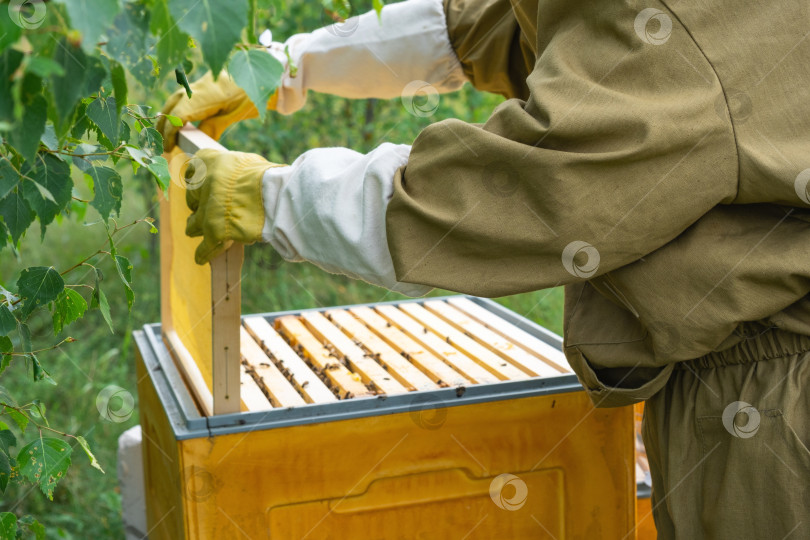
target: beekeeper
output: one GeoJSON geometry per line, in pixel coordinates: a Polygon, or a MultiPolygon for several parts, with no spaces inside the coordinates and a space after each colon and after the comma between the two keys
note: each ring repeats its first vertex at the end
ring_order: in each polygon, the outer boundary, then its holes
{"type": "MultiPolygon", "coordinates": [[[[322,268],[415,296],[437,287],[483,296],[499,296],[565,285],[565,353],[597,407],[622,406],[646,400],[644,438],[652,469],[654,518],[661,538],[810,538],[810,308],[810,12],[806,1],[750,2],[543,0],[412,0],[384,7],[380,23],[374,13],[269,46],[278,53],[287,45],[298,74],[287,72],[270,106],[285,115],[304,107],[308,90],[353,98],[399,98],[416,92],[428,97],[459,89],[464,83],[508,97],[482,126],[448,118],[424,128],[412,146],[384,144],[365,155],[343,148],[313,148],[285,167],[253,154],[207,150],[199,153],[209,173],[202,188],[187,192],[192,213],[186,233],[203,238],[196,261],[203,264],[231,242],[267,241],[288,261],[311,261],[322,268]]],[[[225,75],[195,82],[191,100],[178,91],[163,110],[219,136],[232,122],[257,115],[245,94],[225,75]]],[[[178,128],[163,124],[167,147],[178,128]]]]}

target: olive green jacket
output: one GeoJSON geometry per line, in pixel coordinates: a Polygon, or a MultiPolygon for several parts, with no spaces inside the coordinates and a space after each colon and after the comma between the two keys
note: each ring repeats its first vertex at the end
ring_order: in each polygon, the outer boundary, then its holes
{"type": "Polygon", "coordinates": [[[447,119],[427,127],[414,142],[408,165],[398,173],[387,215],[388,240],[398,279],[485,296],[496,296],[566,285],[565,348],[568,359],[597,406],[623,405],[649,398],[666,383],[675,363],[731,347],[744,338],[739,323],[750,320],[810,335],[810,5],[806,0],[769,2],[718,0],[641,1],[572,0],[444,0],[451,42],[473,86],[507,96],[483,126],[447,119]]]}

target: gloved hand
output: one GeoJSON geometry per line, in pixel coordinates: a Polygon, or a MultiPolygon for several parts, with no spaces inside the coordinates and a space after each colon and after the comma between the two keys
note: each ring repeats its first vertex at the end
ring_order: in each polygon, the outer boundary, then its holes
{"type": "Polygon", "coordinates": [[[200,181],[188,186],[186,193],[186,202],[192,212],[187,221],[186,234],[192,237],[203,236],[203,240],[196,250],[195,259],[198,264],[204,264],[227,249],[233,241],[249,244],[261,239],[265,216],[262,198],[262,178],[267,168],[284,166],[274,164],[255,154],[208,149],[197,152],[196,156],[200,160],[191,160],[185,173],[186,179],[193,175],[203,177],[200,181]]]}
{"type": "MultiPolygon", "coordinates": [[[[211,72],[206,73],[203,77],[191,84],[192,97],[188,98],[184,89],[180,89],[173,93],[161,109],[163,113],[179,117],[184,123],[200,121],[199,129],[217,140],[230,125],[238,121],[259,117],[258,111],[243,89],[236,84],[224,70],[214,82],[211,72]]],[[[177,132],[180,128],[175,126],[162,115],[158,120],[156,127],[163,137],[165,151],[170,151],[175,145],[177,132]]],[[[268,102],[268,109],[274,109],[277,98],[275,92],[268,102]]]]}

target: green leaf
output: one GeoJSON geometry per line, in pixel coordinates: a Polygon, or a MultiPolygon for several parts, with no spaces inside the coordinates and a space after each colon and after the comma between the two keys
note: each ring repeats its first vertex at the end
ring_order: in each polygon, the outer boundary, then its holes
{"type": "Polygon", "coordinates": [[[7,428],[0,430],[0,451],[4,452],[5,454],[10,455],[10,448],[17,445],[16,438],[11,430],[7,428]]]}
{"type": "Polygon", "coordinates": [[[167,191],[169,183],[171,182],[171,177],[169,173],[168,162],[161,156],[149,156],[145,151],[127,145],[126,150],[130,155],[138,164],[147,168],[155,178],[163,191],[167,191]]]}
{"type": "Polygon", "coordinates": [[[26,320],[33,310],[55,300],[64,288],[64,281],[58,272],[52,267],[37,266],[39,267],[30,267],[23,270],[17,282],[17,287],[20,295],[23,299],[22,307],[20,308],[21,320],[26,320]]]}
{"type": "MultiPolygon", "coordinates": [[[[97,56],[87,56],[87,72],[85,78],[85,85],[82,97],[99,94],[108,94],[108,91],[102,91],[102,85],[108,81],[108,72],[104,63],[97,56]]],[[[108,84],[107,90],[110,88],[108,84]]]]}
{"type": "Polygon", "coordinates": [[[82,33],[81,46],[88,53],[92,53],[96,47],[99,37],[112,23],[119,10],[119,3],[115,0],[58,0],[66,6],[72,28],[82,33]]]}
{"type": "Polygon", "coordinates": [[[15,514],[8,512],[0,512],[0,540],[15,540],[17,537],[17,518],[15,514]]]}
{"type": "MultiPolygon", "coordinates": [[[[25,356],[31,361],[32,365],[33,381],[36,382],[43,381],[53,385],[58,385],[52,378],[49,374],[42,366],[35,354],[29,354],[25,356]]],[[[42,417],[44,421],[44,414],[42,417]]]]}
{"type": "Polygon", "coordinates": [[[69,118],[85,86],[85,79],[88,66],[87,58],[81,49],[70,44],[65,38],[58,42],[54,52],[54,61],[64,70],[62,75],[54,74],[51,78],[51,91],[53,95],[53,101],[61,123],[69,118]]]}
{"type": "Polygon", "coordinates": [[[14,168],[10,161],[4,157],[0,157],[0,200],[10,193],[17,185],[20,177],[20,175],[14,168]]]}
{"type": "MultiPolygon", "coordinates": [[[[8,484],[11,475],[12,469],[9,456],[7,454],[0,452],[0,493],[4,493],[8,484]]],[[[1,529],[0,532],[0,539],[4,538],[1,529]]],[[[0,521],[2,518],[2,514],[0,514],[0,521]]],[[[0,529],[3,527],[0,524],[0,529]]]]}
{"type": "Polygon", "coordinates": [[[90,309],[99,308],[103,318],[110,329],[111,333],[114,333],[114,329],[112,324],[109,305],[106,296],[100,287],[100,286],[97,280],[92,296],[90,309]]]}
{"type": "MultiPolygon", "coordinates": [[[[72,158],[72,162],[77,168],[86,173],[96,165],[92,162],[101,162],[106,161],[107,157],[106,155],[86,155],[81,157],[73,155],[72,158]]],[[[76,146],[74,150],[75,154],[93,154],[101,151],[101,147],[85,143],[83,143],[76,146]]]]}
{"type": "Polygon", "coordinates": [[[162,67],[174,65],[181,61],[187,48],[188,36],[182,32],[172,17],[169,8],[169,0],[155,0],[151,10],[150,28],[153,34],[159,38],[156,44],[158,62],[162,67]]]}
{"type": "Polygon", "coordinates": [[[21,344],[21,348],[23,352],[28,352],[32,350],[30,329],[26,323],[18,321],[18,333],[20,337],[21,344]]]}
{"type": "Polygon", "coordinates": [[[41,138],[41,142],[51,151],[56,151],[59,145],[58,141],[53,124],[47,122],[45,129],[45,131],[41,138]]]}
{"type": "Polygon", "coordinates": [[[15,330],[17,322],[7,305],[0,305],[0,336],[6,336],[15,330]]]}
{"type": "Polygon", "coordinates": [[[13,344],[10,338],[6,336],[0,336],[0,358],[0,373],[1,375],[10,364],[12,359],[12,355],[10,354],[13,350],[13,344]]]}
{"type": "Polygon", "coordinates": [[[149,37],[149,22],[150,10],[144,1],[131,0],[123,3],[123,9],[115,19],[113,28],[108,29],[106,33],[108,37],[106,48],[110,56],[125,66],[136,80],[148,87],[153,82],[152,63],[146,54],[151,48],[153,39],[149,37]]]}
{"type": "Polygon", "coordinates": [[[183,86],[186,91],[188,98],[191,98],[193,93],[190,87],[188,79],[184,68],[182,66],[175,68],[175,74],[176,82],[182,86],[183,86]]]}
{"type": "Polygon", "coordinates": [[[116,113],[120,118],[120,110],[126,105],[128,90],[125,71],[121,64],[111,59],[111,79],[113,86],[113,90],[116,106],[116,113]]]}
{"type": "Polygon", "coordinates": [[[378,18],[381,18],[381,13],[383,6],[384,8],[384,4],[383,0],[372,0],[372,5],[378,16],[378,18]]]}
{"type": "Polygon", "coordinates": [[[171,124],[176,127],[182,127],[183,125],[183,121],[179,117],[171,115],[165,114],[167,115],[164,115],[171,124]]]}
{"type": "Polygon", "coordinates": [[[60,333],[66,326],[82,317],[88,307],[87,303],[79,293],[70,288],[65,288],[59,295],[54,303],[53,321],[54,333],[56,335],[60,333]]]}
{"type": "Polygon", "coordinates": [[[29,481],[39,486],[41,490],[49,499],[53,501],[53,491],[57,484],[64,476],[71,463],[70,457],[72,449],[66,442],[60,439],[40,436],[40,438],[22,448],[17,457],[20,473],[24,477],[29,481]]]}
{"type": "Polygon", "coordinates": [[[23,169],[23,173],[26,178],[21,184],[23,195],[37,215],[44,231],[44,227],[52,222],[55,216],[62,212],[71,200],[73,184],[69,165],[50,154],[39,155],[37,160],[33,163],[37,168],[32,168],[31,164],[26,163],[23,169]]]}
{"type": "Polygon", "coordinates": [[[86,173],[93,181],[94,198],[90,203],[99,213],[104,221],[106,222],[111,212],[115,212],[116,215],[120,214],[121,204],[123,193],[123,185],[120,175],[113,169],[106,167],[102,167],[90,166],[86,173]]]}
{"type": "Polygon", "coordinates": [[[148,127],[143,129],[139,135],[139,144],[142,150],[146,152],[150,156],[161,156],[164,150],[163,145],[163,139],[161,134],[154,127],[148,127]]]}
{"type": "Polygon", "coordinates": [[[247,24],[247,0],[173,0],[168,4],[172,15],[182,30],[199,42],[205,59],[215,77],[219,74],[233,47],[240,39],[242,30],[247,24]]]}
{"type": "Polygon", "coordinates": [[[132,265],[127,258],[119,255],[115,255],[114,258],[119,277],[124,285],[127,299],[128,309],[130,312],[134,301],[134,293],[131,287],[132,280],[131,275],[132,265]]]}
{"type": "MultiPolygon", "coordinates": [[[[17,403],[4,386],[0,386],[0,402],[5,403],[3,404],[17,406],[17,403]]],[[[5,411],[8,412],[9,408],[5,411]]]]}
{"type": "Polygon", "coordinates": [[[91,462],[91,466],[95,468],[104,473],[103,469],[100,465],[93,453],[92,453],[86,440],[81,436],[76,436],[77,440],[80,445],[84,451],[87,455],[91,462]]]}
{"type": "Polygon", "coordinates": [[[257,0],[248,0],[248,22],[246,30],[246,35],[248,43],[253,44],[258,44],[259,42],[256,33],[257,0]]]}
{"type": "Polygon", "coordinates": [[[38,56],[30,58],[27,64],[26,71],[34,74],[44,79],[50,78],[53,75],[60,76],[64,75],[64,69],[51,58],[38,56]]]}
{"type": "Polygon", "coordinates": [[[26,515],[19,519],[18,524],[23,525],[28,528],[30,532],[34,534],[34,540],[45,540],[46,538],[45,529],[43,525],[36,520],[30,515],[26,515]]]}
{"type": "Polygon", "coordinates": [[[13,409],[5,408],[5,412],[15,423],[20,429],[22,434],[24,434],[26,430],[29,420],[26,416],[13,409]]]}
{"type": "Polygon", "coordinates": [[[231,59],[229,65],[229,72],[235,81],[247,94],[258,110],[262,120],[266,113],[268,100],[280,83],[284,68],[277,59],[262,49],[238,50],[231,59]]]}
{"type": "Polygon", "coordinates": [[[114,146],[118,145],[119,137],[120,125],[118,112],[115,97],[105,98],[100,97],[88,105],[86,113],[90,120],[95,124],[114,146]]]}
{"type": "Polygon", "coordinates": [[[7,303],[14,303],[18,300],[18,296],[12,293],[6,289],[0,284],[0,297],[7,303]]]}
{"type": "MultiPolygon", "coordinates": [[[[0,16],[0,50],[4,50],[8,46],[16,42],[21,36],[22,32],[22,28],[16,24],[14,22],[11,17],[6,15],[6,13],[2,13],[0,16]]],[[[4,11],[9,8],[3,7],[4,11]]]]}
{"type": "Polygon", "coordinates": [[[16,245],[21,235],[30,225],[33,221],[35,215],[28,203],[18,192],[12,192],[0,201],[0,215],[4,220],[6,226],[11,234],[12,242],[16,245]]]}
{"type": "MultiPolygon", "coordinates": [[[[10,123],[14,123],[14,106],[13,89],[14,83],[13,78],[15,73],[23,58],[23,54],[19,51],[12,49],[6,49],[0,56],[0,121],[4,121],[10,123]]],[[[0,14],[5,15],[1,10],[0,14]]]]}
{"type": "Polygon", "coordinates": [[[22,126],[13,132],[13,143],[18,152],[28,161],[33,161],[39,147],[40,139],[44,132],[47,119],[47,103],[42,95],[37,95],[32,98],[30,102],[25,104],[22,121],[22,126]]]}

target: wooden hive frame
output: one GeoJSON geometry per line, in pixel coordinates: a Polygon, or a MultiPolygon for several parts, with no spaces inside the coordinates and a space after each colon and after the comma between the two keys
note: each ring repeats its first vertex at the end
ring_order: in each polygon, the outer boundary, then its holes
{"type": "Polygon", "coordinates": [[[261,317],[240,318],[240,285],[244,246],[235,244],[203,267],[194,263],[193,252],[199,241],[183,234],[190,211],[186,205],[184,172],[198,150],[225,148],[191,125],[180,129],[177,146],[167,157],[172,178],[167,198],[161,198],[161,301],[162,335],[196,401],[201,413],[205,416],[297,406],[340,399],[463,386],[558,375],[571,372],[560,352],[464,298],[392,305],[365,306],[311,312],[277,319],[274,328],[261,317]]]}
{"type": "MultiPolygon", "coordinates": [[[[161,234],[160,239],[161,261],[161,316],[164,342],[172,353],[202,413],[207,416],[239,412],[243,407],[240,388],[242,381],[247,381],[241,372],[240,352],[241,274],[244,246],[236,243],[206,266],[195,265],[193,253],[199,240],[185,236],[185,224],[190,212],[185,203],[185,183],[182,179],[187,165],[197,151],[208,148],[226,150],[223,146],[189,124],[179,131],[177,146],[166,157],[169,163],[172,180],[169,186],[168,199],[162,196],[160,207],[161,234]]],[[[255,389],[250,389],[245,396],[255,396],[255,389]]]]}

